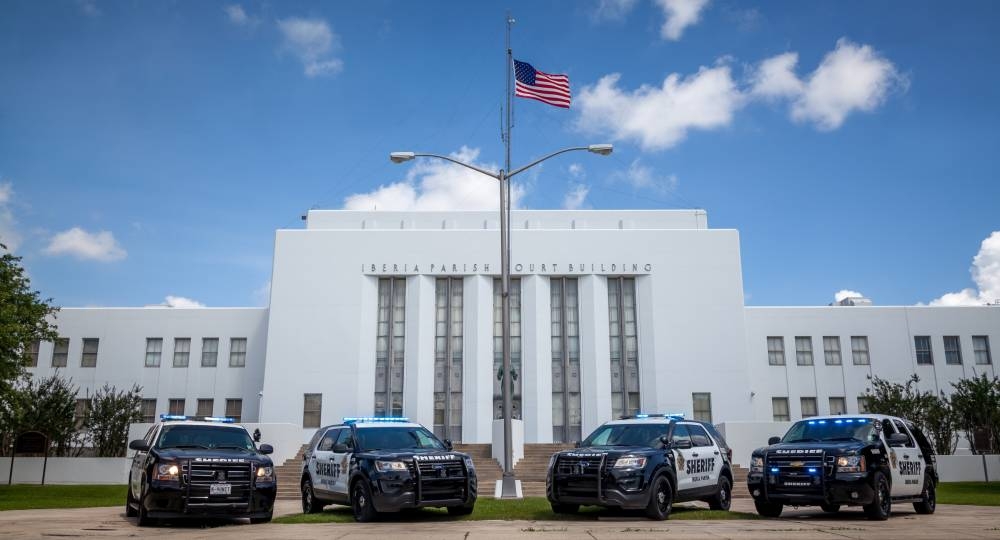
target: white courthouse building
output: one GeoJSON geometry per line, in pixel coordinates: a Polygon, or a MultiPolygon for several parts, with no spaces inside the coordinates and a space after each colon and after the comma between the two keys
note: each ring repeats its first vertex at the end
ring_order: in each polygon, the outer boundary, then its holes
{"type": "MultiPolygon", "coordinates": [[[[982,373],[995,375],[993,349],[1000,340],[1000,307],[883,307],[877,306],[745,307],[738,231],[710,228],[702,210],[649,211],[514,211],[512,218],[512,359],[516,378],[514,408],[525,443],[576,441],[601,423],[628,412],[676,412],[715,422],[791,420],[817,414],[862,412],[869,375],[902,382],[916,372],[922,389],[950,392],[952,381],[982,373]]],[[[108,383],[121,388],[141,384],[147,420],[163,413],[231,415],[248,422],[302,425],[304,439],[315,427],[338,422],[343,416],[404,415],[457,442],[491,443],[499,410],[499,232],[496,212],[371,212],[314,210],[307,213],[305,229],[276,231],[270,301],[268,308],[62,308],[57,320],[61,340],[36,346],[30,372],[43,377],[57,370],[81,387],[81,398],[108,383]]]]}

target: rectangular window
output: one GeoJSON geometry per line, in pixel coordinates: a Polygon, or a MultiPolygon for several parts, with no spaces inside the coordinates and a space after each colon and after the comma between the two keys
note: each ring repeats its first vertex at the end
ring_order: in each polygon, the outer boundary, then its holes
{"type": "Polygon", "coordinates": [[[219,338],[203,338],[201,362],[201,367],[216,367],[217,365],[219,338]]]}
{"type": "MultiPolygon", "coordinates": [[[[316,393],[311,394],[304,394],[303,417],[303,428],[317,428],[321,426],[322,394],[316,393]]],[[[380,414],[377,410],[375,416],[384,416],[384,412],[380,414]]]]}
{"type": "Polygon", "coordinates": [[[52,367],[66,367],[67,363],[69,347],[69,338],[57,338],[54,342],[52,357],[52,367]]]}
{"type": "Polygon", "coordinates": [[[449,439],[455,442],[461,441],[462,436],[463,332],[463,277],[441,278],[436,280],[435,326],[434,395],[434,432],[440,439],[449,439]]]}
{"type": "Polygon", "coordinates": [[[933,357],[930,336],[914,336],[914,346],[916,354],[917,364],[924,365],[933,364],[933,357]]]}
{"type": "Polygon", "coordinates": [[[958,365],[962,365],[961,346],[959,336],[944,336],[943,338],[945,353],[946,364],[958,365]]]}
{"type": "Polygon", "coordinates": [[[173,361],[173,367],[188,367],[190,355],[190,345],[191,341],[190,338],[175,338],[173,361]]]}
{"type": "Polygon", "coordinates": [[[988,365],[992,363],[988,336],[973,336],[973,347],[975,359],[975,363],[979,365],[988,365]]]}
{"type": "Polygon", "coordinates": [[[99,342],[99,338],[84,338],[81,359],[81,367],[96,367],[98,354],[99,342]]]}
{"type": "Polygon", "coordinates": [[[152,423],[156,422],[156,408],[157,400],[153,398],[151,399],[142,399],[141,405],[142,423],[152,423]]]}
{"type": "Polygon", "coordinates": [[[852,336],[851,339],[852,353],[853,363],[856,365],[869,365],[870,363],[869,345],[867,336],[852,336]]]}
{"type": "Polygon", "coordinates": [[[176,398],[174,399],[169,399],[168,404],[168,413],[172,415],[185,415],[185,399],[181,398],[176,398]]]}
{"type": "Polygon", "coordinates": [[[375,379],[374,410],[375,416],[402,416],[403,408],[403,397],[405,346],[405,316],[406,282],[405,278],[380,278],[378,284],[378,310],[375,379]]]}
{"type": "Polygon", "coordinates": [[[160,366],[162,351],[162,338],[147,338],[146,342],[145,367],[158,367],[160,366]]]}
{"type": "Polygon", "coordinates": [[[806,366],[813,365],[813,358],[812,341],[810,336],[795,336],[797,366],[798,365],[806,366]]]}
{"type": "MultiPolygon", "coordinates": [[[[511,415],[513,419],[521,419],[521,366],[522,362],[521,347],[521,279],[511,278],[509,282],[510,330],[510,365],[512,378],[511,415]]],[[[500,279],[494,279],[494,299],[493,303],[494,313],[493,323],[494,365],[493,389],[494,419],[503,419],[503,405],[501,381],[498,377],[502,372],[503,357],[502,318],[502,285],[500,279]]]]}
{"type": "Polygon", "coordinates": [[[767,339],[767,345],[769,365],[785,365],[784,342],[783,337],[777,336],[769,336],[767,339]]]}
{"type": "Polygon", "coordinates": [[[861,414],[870,413],[868,398],[860,396],[857,398],[858,408],[858,413],[861,414]]]}
{"type": "Polygon", "coordinates": [[[788,401],[788,397],[774,397],[772,400],[773,421],[789,421],[790,417],[788,401]]]}
{"type": "Polygon", "coordinates": [[[242,399],[226,399],[226,406],[225,417],[233,418],[236,423],[240,423],[242,420],[242,399]]]}
{"type": "Polygon", "coordinates": [[[640,378],[638,353],[635,278],[608,277],[609,312],[611,364],[612,419],[625,415],[636,415],[640,408],[640,378]]]}
{"type": "Polygon", "coordinates": [[[806,418],[814,416],[817,416],[817,401],[815,397],[801,397],[800,400],[801,410],[801,414],[802,418],[806,418]]]}
{"type": "Polygon", "coordinates": [[[830,397],[829,399],[830,415],[839,415],[846,414],[846,401],[844,397],[830,397]]]}
{"type": "Polygon", "coordinates": [[[231,338],[229,367],[245,367],[246,363],[247,339],[245,338],[231,338]]]}
{"type": "Polygon", "coordinates": [[[38,363],[40,346],[40,341],[33,341],[29,346],[26,355],[26,367],[37,367],[38,363]]]}
{"type": "Polygon", "coordinates": [[[693,408],[693,420],[712,423],[711,393],[706,393],[696,392],[692,394],[693,408]]]}
{"type": "Polygon", "coordinates": [[[824,346],[825,365],[841,365],[842,363],[840,337],[838,336],[824,336],[823,340],[824,346]]]}
{"type": "Polygon", "coordinates": [[[578,282],[576,278],[567,278],[553,277],[550,281],[551,344],[552,406],[553,441],[567,443],[582,439],[582,412],[580,375],[579,312],[578,282]]]}
{"type": "Polygon", "coordinates": [[[90,403],[90,399],[76,399],[74,414],[74,424],[77,430],[83,429],[86,420],[87,414],[89,411],[90,403]]]}
{"type": "Polygon", "coordinates": [[[214,403],[214,399],[209,398],[205,399],[197,399],[197,408],[196,415],[201,416],[213,416],[214,403]]]}

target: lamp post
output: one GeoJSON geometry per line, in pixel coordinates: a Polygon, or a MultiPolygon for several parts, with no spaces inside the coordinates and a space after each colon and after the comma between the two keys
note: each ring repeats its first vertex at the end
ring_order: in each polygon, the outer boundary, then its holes
{"type": "Polygon", "coordinates": [[[510,348],[510,314],[509,291],[510,269],[510,178],[555,156],[572,151],[587,151],[600,155],[610,155],[614,147],[610,144],[593,144],[588,146],[570,147],[551,153],[528,164],[508,172],[502,169],[494,172],[442,155],[427,153],[405,152],[392,152],[389,159],[394,163],[401,163],[412,160],[417,157],[426,157],[444,160],[467,168],[498,180],[500,192],[501,271],[502,323],[502,367],[501,390],[503,398],[504,444],[504,467],[501,488],[501,498],[517,498],[516,480],[513,472],[512,423],[512,386],[510,348]]]}

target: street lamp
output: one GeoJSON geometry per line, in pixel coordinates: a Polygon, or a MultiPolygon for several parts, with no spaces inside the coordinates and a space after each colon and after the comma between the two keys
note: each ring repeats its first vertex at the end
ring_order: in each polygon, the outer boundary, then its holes
{"type": "Polygon", "coordinates": [[[517,498],[516,482],[512,463],[513,459],[511,418],[512,414],[512,390],[510,348],[510,305],[509,301],[510,255],[509,225],[510,215],[510,178],[555,156],[572,151],[586,151],[605,156],[613,152],[613,144],[594,144],[587,146],[571,147],[556,151],[507,173],[502,169],[496,172],[491,171],[442,155],[427,153],[405,152],[390,152],[390,159],[394,164],[410,161],[417,157],[428,157],[444,160],[462,166],[498,180],[500,191],[501,272],[502,295],[502,353],[503,359],[501,385],[503,400],[504,442],[504,468],[501,487],[501,498],[517,498]]]}

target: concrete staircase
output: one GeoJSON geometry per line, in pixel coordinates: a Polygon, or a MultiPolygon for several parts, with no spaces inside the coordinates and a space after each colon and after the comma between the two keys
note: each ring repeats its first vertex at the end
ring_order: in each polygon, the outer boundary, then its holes
{"type": "Polygon", "coordinates": [[[287,460],[280,465],[275,466],[275,472],[277,476],[278,485],[277,500],[297,500],[301,498],[300,486],[303,458],[307,445],[303,445],[299,450],[294,457],[287,460]]]}
{"type": "Polygon", "coordinates": [[[492,444],[464,444],[456,443],[453,449],[457,452],[462,452],[470,455],[475,465],[478,484],[478,493],[480,497],[492,497],[496,482],[501,478],[502,470],[497,460],[492,457],[492,444]]]}
{"type": "Polygon", "coordinates": [[[525,497],[545,497],[545,482],[549,460],[554,453],[573,448],[572,444],[557,443],[524,444],[524,457],[515,464],[514,470],[516,478],[522,482],[522,492],[525,497]]]}

